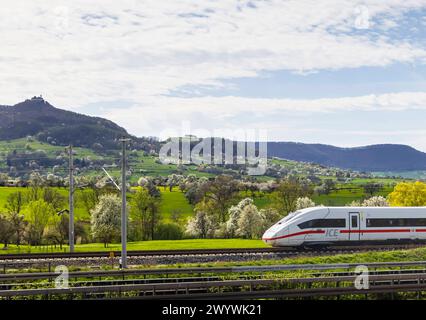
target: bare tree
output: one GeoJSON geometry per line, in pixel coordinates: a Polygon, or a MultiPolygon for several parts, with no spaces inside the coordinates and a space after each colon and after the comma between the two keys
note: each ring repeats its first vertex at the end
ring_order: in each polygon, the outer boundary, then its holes
{"type": "Polygon", "coordinates": [[[371,198],[374,194],[375,193],[380,191],[383,187],[383,185],[379,183],[375,182],[370,182],[368,183],[367,183],[362,186],[364,190],[365,193],[370,195],[371,198]]]}
{"type": "Polygon", "coordinates": [[[225,222],[227,219],[227,211],[229,206],[233,204],[237,201],[238,189],[238,184],[232,177],[224,175],[220,175],[213,181],[208,184],[204,197],[212,202],[214,208],[218,216],[219,222],[225,222]]]}
{"type": "Polygon", "coordinates": [[[299,179],[295,178],[288,178],[281,181],[277,188],[272,197],[273,201],[273,205],[280,211],[285,214],[292,212],[296,210],[297,199],[301,197],[305,197],[313,193],[310,187],[302,183],[299,179]]]}

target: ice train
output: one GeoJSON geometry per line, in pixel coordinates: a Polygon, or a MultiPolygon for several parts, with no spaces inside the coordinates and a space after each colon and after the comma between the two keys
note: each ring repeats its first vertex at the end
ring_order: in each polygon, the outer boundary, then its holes
{"type": "Polygon", "coordinates": [[[269,228],[264,234],[262,238],[264,242],[275,247],[287,246],[292,247],[308,246],[347,245],[386,243],[421,242],[426,240],[426,207],[311,207],[291,213],[269,228]]]}

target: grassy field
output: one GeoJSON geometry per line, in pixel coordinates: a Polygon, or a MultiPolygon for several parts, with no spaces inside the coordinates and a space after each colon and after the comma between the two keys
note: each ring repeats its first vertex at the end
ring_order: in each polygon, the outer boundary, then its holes
{"type": "MultiPolygon", "coordinates": [[[[193,249],[211,249],[242,248],[258,248],[269,247],[260,240],[238,239],[186,239],[184,240],[155,240],[151,241],[129,242],[127,247],[129,251],[134,250],[170,250],[193,249]]],[[[18,248],[14,245],[10,245],[7,250],[3,249],[0,249],[0,254],[25,253],[58,252],[68,252],[68,246],[64,246],[62,251],[58,247],[44,246],[31,247],[24,245],[18,248]]],[[[121,244],[110,244],[108,248],[104,248],[104,245],[100,243],[91,243],[89,244],[75,245],[75,251],[79,252],[102,251],[121,251],[121,244]]]]}
{"type": "MultiPolygon", "coordinates": [[[[370,195],[366,195],[360,187],[358,187],[354,190],[340,190],[332,192],[327,195],[316,195],[312,196],[312,200],[317,204],[322,204],[328,206],[344,206],[350,203],[355,200],[362,200],[370,197],[370,195]]],[[[394,189],[391,187],[384,187],[380,192],[374,193],[374,196],[378,196],[378,195],[386,197],[394,189]]]]}
{"type": "MultiPolygon", "coordinates": [[[[129,163],[132,174],[130,178],[130,182],[135,183],[142,176],[167,176],[174,173],[179,173],[175,165],[164,164],[156,162],[158,158],[151,155],[147,155],[143,151],[129,152],[129,163]]],[[[7,154],[15,150],[19,153],[30,152],[34,152],[38,150],[44,151],[49,158],[54,158],[65,151],[65,146],[57,146],[46,143],[40,142],[34,139],[30,141],[24,138],[5,141],[0,141],[0,164],[0,168],[6,168],[6,161],[1,161],[5,158],[7,154]]],[[[116,160],[112,162],[117,162],[115,156],[107,155],[99,153],[87,148],[74,147],[75,159],[82,159],[101,160],[103,159],[116,160]]],[[[184,166],[184,174],[193,174],[200,177],[209,177],[214,175],[206,173],[197,171],[197,166],[193,165],[184,166]]],[[[99,168],[98,170],[92,170],[84,171],[84,174],[89,176],[94,175],[104,174],[99,168]]],[[[119,179],[120,175],[119,168],[110,168],[109,171],[113,177],[119,179]]]]}
{"type": "MultiPolygon", "coordinates": [[[[29,151],[33,152],[38,150],[42,150],[50,157],[55,157],[60,153],[65,151],[65,146],[56,146],[46,143],[41,142],[37,140],[29,141],[25,138],[24,138],[7,141],[0,141],[0,154],[10,152],[16,150],[21,153],[23,151],[29,151]]],[[[89,157],[94,160],[97,159],[102,159],[102,156],[87,148],[74,147],[74,151],[78,157],[89,157]]]]}
{"type": "Polygon", "coordinates": [[[413,170],[415,171],[398,171],[378,172],[373,172],[374,175],[386,177],[393,176],[399,176],[408,179],[426,179],[426,171],[424,170],[417,171],[413,170]]]}
{"type": "MultiPolygon", "coordinates": [[[[11,193],[17,192],[19,191],[24,192],[28,189],[24,187],[0,187],[0,213],[6,204],[7,198],[11,193]]],[[[75,206],[75,216],[77,220],[87,220],[89,219],[89,215],[85,210],[79,203],[80,202],[76,201],[75,206]]],[[[64,188],[55,188],[61,195],[65,197],[65,206],[67,206],[68,200],[68,189],[64,188]]]]}
{"type": "Polygon", "coordinates": [[[162,199],[160,207],[160,212],[163,219],[170,220],[172,215],[174,213],[180,217],[186,219],[192,216],[193,212],[193,208],[188,202],[184,194],[180,190],[179,188],[175,187],[171,192],[169,188],[163,189],[165,188],[160,188],[162,199]]]}
{"type": "MultiPolygon", "coordinates": [[[[160,213],[163,219],[170,220],[172,213],[175,212],[185,219],[192,215],[192,206],[187,201],[183,193],[178,188],[174,188],[171,193],[168,188],[166,189],[161,188],[160,190],[162,197],[160,208],[160,213]]],[[[20,187],[0,187],[0,212],[4,208],[8,196],[12,193],[20,191],[24,192],[28,188],[20,187]]],[[[89,213],[84,208],[81,203],[77,200],[75,206],[75,213],[76,219],[89,221],[90,217],[89,213]]],[[[59,193],[65,197],[67,204],[68,194],[68,189],[64,188],[55,188],[59,193]]],[[[130,201],[133,195],[129,192],[128,199],[130,201]]],[[[78,199],[78,193],[82,191],[77,191],[77,199],[78,199]]]]}

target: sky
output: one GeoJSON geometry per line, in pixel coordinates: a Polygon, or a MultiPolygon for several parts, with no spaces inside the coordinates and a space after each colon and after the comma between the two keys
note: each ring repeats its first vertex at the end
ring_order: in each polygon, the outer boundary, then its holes
{"type": "Polygon", "coordinates": [[[274,141],[289,141],[330,144],[345,147],[385,143],[407,144],[426,152],[426,0],[287,0],[216,1],[210,0],[90,0],[59,1],[47,0],[0,0],[0,104],[12,105],[40,93],[54,106],[81,113],[108,118],[138,136],[157,136],[164,138],[173,135],[194,134],[200,136],[222,135],[232,139],[251,136],[254,131],[257,138],[274,141]]]}

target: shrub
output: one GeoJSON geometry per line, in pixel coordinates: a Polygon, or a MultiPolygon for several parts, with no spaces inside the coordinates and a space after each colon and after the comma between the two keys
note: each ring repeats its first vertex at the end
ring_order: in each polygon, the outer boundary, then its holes
{"type": "Polygon", "coordinates": [[[156,232],[155,239],[160,240],[179,240],[183,238],[183,231],[181,227],[178,224],[174,223],[161,223],[163,224],[159,224],[156,230],[156,232]]]}

